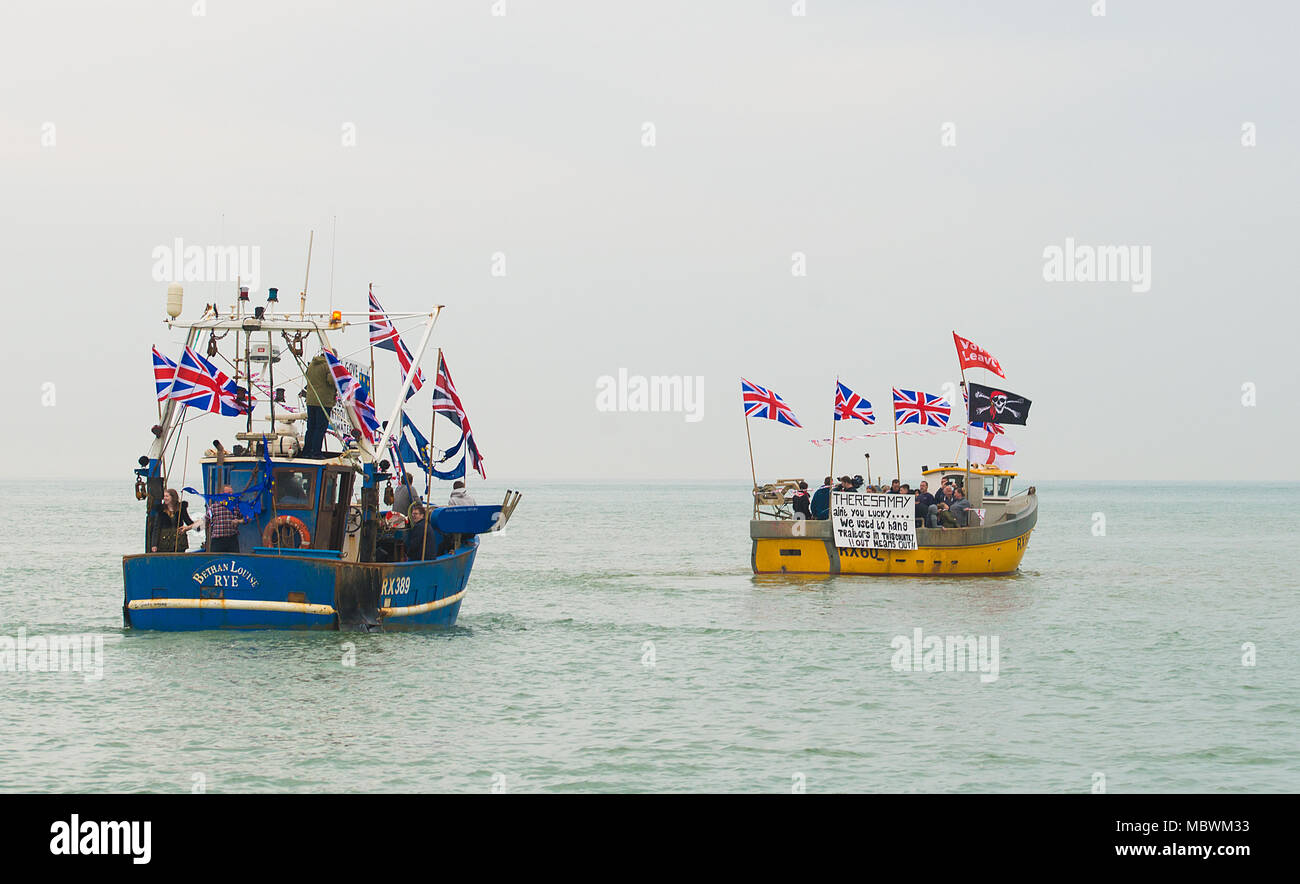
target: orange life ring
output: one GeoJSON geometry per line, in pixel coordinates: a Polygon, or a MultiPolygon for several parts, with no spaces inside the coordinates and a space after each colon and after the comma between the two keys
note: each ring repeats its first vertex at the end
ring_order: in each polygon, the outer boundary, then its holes
{"type": "Polygon", "coordinates": [[[300,538],[302,549],[310,546],[311,536],[306,524],[300,519],[294,516],[286,515],[281,515],[270,520],[262,535],[262,542],[264,547],[273,547],[280,527],[289,525],[296,529],[300,538]]]}

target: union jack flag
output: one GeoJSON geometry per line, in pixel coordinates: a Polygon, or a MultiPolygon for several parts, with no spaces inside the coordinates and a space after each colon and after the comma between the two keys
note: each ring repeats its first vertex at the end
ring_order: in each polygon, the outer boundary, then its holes
{"type": "Polygon", "coordinates": [[[874,424],[874,417],[871,403],[852,391],[837,380],[834,420],[857,419],[868,425],[874,424]]]}
{"type": "Polygon", "coordinates": [[[946,427],[951,413],[951,408],[948,402],[939,396],[922,392],[893,388],[893,398],[895,424],[918,424],[923,426],[946,427]]]}
{"type": "MultiPolygon", "coordinates": [[[[370,317],[370,345],[395,352],[402,369],[402,379],[404,380],[414,361],[412,355],[371,290],[368,293],[370,317]]],[[[426,379],[421,368],[416,374],[405,398],[410,399],[423,385],[426,379]]]]}
{"type": "Polygon", "coordinates": [[[433,394],[433,409],[435,413],[441,413],[460,429],[470,465],[486,480],[486,475],[482,456],[473,437],[471,427],[461,400],[451,379],[445,359],[440,352],[437,378],[433,394]]]}
{"type": "Polygon", "coordinates": [[[367,442],[373,445],[378,439],[380,424],[377,418],[374,404],[366,387],[350,373],[348,369],[329,350],[323,350],[330,367],[334,382],[340,397],[354,414],[360,432],[367,442]]]}
{"type": "Polygon", "coordinates": [[[157,401],[161,402],[169,399],[175,378],[177,367],[176,363],[165,357],[154,346],[153,351],[153,365],[156,385],[157,401]]]}
{"type": "Polygon", "coordinates": [[[742,400],[746,417],[754,417],[774,420],[793,427],[801,427],[790,408],[777,393],[741,378],[742,390],[742,400]]]}
{"type": "Polygon", "coordinates": [[[235,416],[247,414],[249,410],[245,391],[190,347],[186,348],[175,371],[173,384],[168,398],[179,401],[183,405],[226,416],[235,416]]]}

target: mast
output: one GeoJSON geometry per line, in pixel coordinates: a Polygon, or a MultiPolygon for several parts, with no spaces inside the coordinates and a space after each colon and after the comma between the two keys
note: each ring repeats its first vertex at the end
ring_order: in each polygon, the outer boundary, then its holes
{"type": "MultiPolygon", "coordinates": [[[[268,357],[269,389],[270,428],[273,438],[279,438],[275,422],[275,413],[274,406],[275,402],[274,363],[274,346],[272,332],[268,330],[268,357]]],[[[250,419],[252,410],[251,378],[250,381],[250,419]]]]}
{"type": "MultiPolygon", "coordinates": [[[[371,370],[370,383],[370,392],[373,401],[377,402],[378,398],[376,390],[376,383],[375,358],[373,341],[370,341],[370,336],[368,332],[370,366],[371,370]]],[[[373,283],[368,283],[368,292],[372,293],[373,287],[373,283]]]]}
{"type": "Polygon", "coordinates": [[[305,308],[310,270],[310,265],[312,249],[312,245],[314,240],[314,229],[309,232],[309,244],[306,269],[303,288],[300,294],[300,318],[305,317],[305,308]]]}

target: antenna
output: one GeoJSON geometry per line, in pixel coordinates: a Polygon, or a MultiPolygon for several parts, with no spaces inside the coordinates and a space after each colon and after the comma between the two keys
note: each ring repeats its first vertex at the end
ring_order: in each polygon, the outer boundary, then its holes
{"type": "Polygon", "coordinates": [[[337,214],[333,218],[333,223],[331,243],[331,261],[330,300],[330,309],[333,310],[333,292],[335,257],[336,231],[337,227],[337,214]]]}
{"type": "Polygon", "coordinates": [[[300,294],[300,319],[304,317],[305,313],[305,303],[307,295],[308,283],[310,271],[310,266],[312,246],[314,239],[314,230],[309,232],[309,244],[306,269],[303,289],[300,294]]]}

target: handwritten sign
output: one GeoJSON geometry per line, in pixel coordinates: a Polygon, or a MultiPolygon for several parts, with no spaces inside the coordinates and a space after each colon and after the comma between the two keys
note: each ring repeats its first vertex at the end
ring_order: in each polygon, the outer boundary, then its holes
{"type": "Polygon", "coordinates": [[[896,550],[913,550],[917,548],[914,498],[909,495],[832,492],[831,514],[836,547],[896,550]]]}

